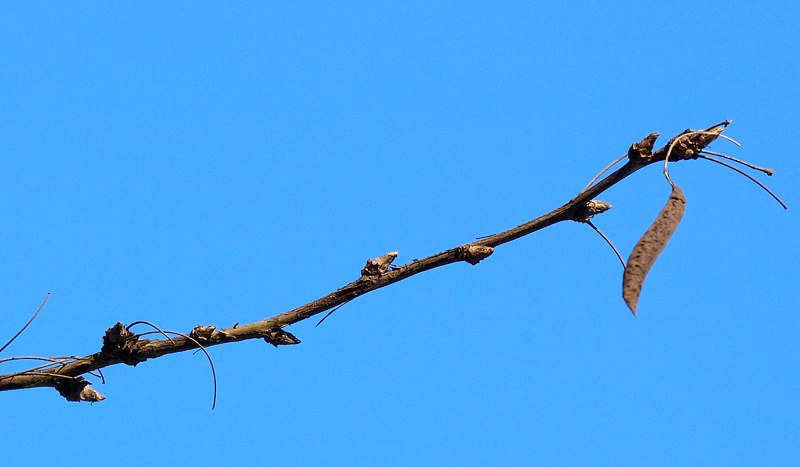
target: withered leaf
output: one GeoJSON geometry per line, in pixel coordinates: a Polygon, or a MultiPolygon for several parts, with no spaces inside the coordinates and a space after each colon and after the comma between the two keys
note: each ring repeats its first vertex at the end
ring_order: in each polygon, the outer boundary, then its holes
{"type": "Polygon", "coordinates": [[[673,185],[671,194],[666,204],[654,222],[636,244],[627,262],[623,278],[623,298],[635,316],[643,284],[649,271],[656,260],[677,228],[685,212],[686,200],[683,192],[677,185],[673,185]]]}

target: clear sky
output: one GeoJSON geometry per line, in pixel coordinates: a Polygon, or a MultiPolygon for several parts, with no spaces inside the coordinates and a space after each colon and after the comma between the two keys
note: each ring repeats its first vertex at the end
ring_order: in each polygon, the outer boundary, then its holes
{"type": "MultiPolygon", "coordinates": [[[[211,374],[203,355],[188,353],[106,370],[102,404],[67,403],[51,388],[0,393],[2,456],[7,465],[55,465],[67,463],[357,465],[783,465],[800,463],[800,318],[798,312],[798,109],[800,11],[793,2],[584,2],[393,2],[10,2],[0,2],[0,264],[3,343],[28,319],[48,291],[53,295],[41,316],[3,355],[84,355],[99,351],[104,330],[117,322],[144,320],[184,333],[199,323],[223,326],[256,321],[315,299],[355,279],[367,259],[398,249],[398,265],[530,220],[569,201],[597,171],[651,131],[668,136],[732,119],[728,134],[743,143],[742,149],[720,140],[712,148],[777,170],[775,177],[759,176],[791,206],[786,212],[755,185],[731,171],[703,161],[673,163],[672,175],[689,200],[684,221],[647,280],[635,319],[621,300],[621,266],[603,240],[584,224],[560,224],[501,247],[481,265],[453,264],[372,293],[343,307],[317,329],[312,320],[290,327],[303,344],[275,349],[258,340],[211,348],[219,379],[218,407],[211,412],[211,374]]],[[[595,220],[626,256],[668,198],[669,188],[657,167],[650,167],[603,195],[615,207],[595,220]]],[[[27,367],[4,362],[0,374],[27,367]]]]}

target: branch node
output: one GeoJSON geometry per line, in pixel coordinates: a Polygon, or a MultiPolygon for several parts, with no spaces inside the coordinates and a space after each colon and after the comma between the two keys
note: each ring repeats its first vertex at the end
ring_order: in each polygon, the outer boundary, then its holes
{"type": "Polygon", "coordinates": [[[198,324],[192,330],[188,335],[199,342],[208,342],[217,327],[215,325],[205,326],[198,324]]]}
{"type": "Polygon", "coordinates": [[[637,143],[632,144],[628,151],[628,158],[633,162],[640,163],[649,162],[652,158],[652,150],[656,140],[659,136],[658,131],[650,134],[637,143]]]}
{"type": "Polygon", "coordinates": [[[488,246],[473,244],[465,245],[460,247],[459,257],[472,265],[475,265],[492,254],[494,250],[494,248],[488,246]]]}
{"type": "Polygon", "coordinates": [[[700,152],[704,149],[720,136],[725,137],[722,133],[729,122],[727,121],[705,130],[694,130],[688,129],[672,138],[665,147],[669,147],[669,160],[675,161],[696,159],[700,156],[700,152]]]}
{"type": "Polygon", "coordinates": [[[380,276],[386,272],[393,261],[397,258],[399,252],[396,251],[390,252],[382,256],[375,259],[369,259],[361,272],[361,276],[380,276]]]}
{"type": "Polygon", "coordinates": [[[277,348],[280,345],[295,345],[302,342],[292,334],[278,327],[270,329],[264,337],[264,341],[272,345],[277,348]]]}
{"type": "Polygon", "coordinates": [[[137,335],[126,329],[123,323],[119,322],[110,328],[108,328],[103,338],[103,344],[101,351],[106,357],[119,360],[128,365],[135,366],[146,359],[139,356],[141,346],[150,341],[144,340],[140,340],[137,335]]]}
{"type": "Polygon", "coordinates": [[[603,201],[597,200],[590,200],[585,203],[585,205],[577,210],[573,220],[580,222],[587,223],[591,217],[604,212],[612,208],[612,205],[603,201]]]}

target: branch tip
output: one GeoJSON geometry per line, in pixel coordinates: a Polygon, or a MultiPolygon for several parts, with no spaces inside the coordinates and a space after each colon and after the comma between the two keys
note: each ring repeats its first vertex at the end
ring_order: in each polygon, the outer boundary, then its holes
{"type": "Polygon", "coordinates": [[[661,135],[657,132],[653,132],[637,143],[632,144],[628,151],[627,156],[632,162],[642,163],[643,162],[649,162],[652,157],[652,150],[657,139],[661,135]]]}
{"type": "Polygon", "coordinates": [[[105,399],[105,396],[93,389],[88,381],[82,377],[70,377],[66,378],[54,378],[54,386],[61,396],[68,401],[75,402],[99,402],[105,399]]]}
{"type": "Polygon", "coordinates": [[[265,336],[263,337],[264,341],[272,345],[277,348],[280,345],[294,345],[299,344],[302,342],[292,334],[278,327],[269,330],[265,336]]]}
{"type": "Polygon", "coordinates": [[[720,127],[722,128],[722,130],[726,129],[728,125],[732,124],[732,120],[728,119],[727,119],[706,129],[705,131],[712,131],[720,127]]]}

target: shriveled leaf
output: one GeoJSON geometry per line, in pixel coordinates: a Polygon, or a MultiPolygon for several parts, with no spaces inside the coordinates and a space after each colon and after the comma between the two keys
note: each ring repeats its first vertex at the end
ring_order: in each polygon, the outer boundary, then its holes
{"type": "Polygon", "coordinates": [[[656,219],[636,244],[628,260],[623,277],[623,298],[635,316],[643,284],[649,271],[678,226],[685,212],[686,200],[683,192],[677,185],[673,185],[672,192],[665,206],[661,211],[656,219]]]}

